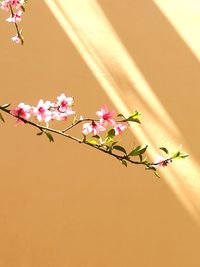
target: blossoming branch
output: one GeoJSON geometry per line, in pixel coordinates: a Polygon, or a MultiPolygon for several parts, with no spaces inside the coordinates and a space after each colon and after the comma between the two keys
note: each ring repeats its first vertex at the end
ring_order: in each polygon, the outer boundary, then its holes
{"type": "Polygon", "coordinates": [[[23,13],[24,11],[25,13],[25,8],[24,6],[27,1],[28,0],[2,0],[4,1],[0,1],[0,7],[1,9],[10,13],[10,16],[5,20],[10,23],[14,23],[16,30],[16,35],[12,37],[11,36],[12,41],[18,44],[22,44],[24,43],[24,39],[22,35],[22,30],[19,30],[18,24],[21,20],[23,13]]]}
{"type": "MultiPolygon", "coordinates": [[[[58,96],[55,102],[40,100],[36,106],[32,106],[22,103],[20,103],[16,108],[8,109],[10,105],[7,104],[0,106],[0,110],[1,110],[16,118],[16,125],[23,124],[23,125],[27,124],[40,130],[36,135],[44,135],[48,138],[50,142],[54,142],[53,134],[57,134],[82,144],[88,145],[91,147],[118,159],[121,163],[127,167],[128,163],[136,164],[145,166],[146,169],[154,171],[155,175],[158,176],[157,167],[165,167],[172,163],[174,159],[186,158],[189,155],[179,150],[174,153],[169,153],[168,149],[164,147],[160,147],[160,150],[167,156],[157,156],[154,162],[149,161],[144,155],[148,147],[147,145],[141,145],[134,147],[128,151],[125,147],[121,145],[117,139],[117,135],[122,135],[126,129],[130,126],[130,123],[140,123],[140,114],[137,110],[126,117],[122,114],[117,115],[115,111],[109,111],[108,107],[104,104],[96,114],[97,118],[87,118],[82,116],[77,116],[76,112],[73,110],[74,100],[72,96],[67,96],[63,93],[59,96],[58,96]],[[50,121],[62,121],[66,122],[66,126],[63,130],[59,130],[49,127],[50,121]],[[76,137],[67,133],[73,128],[82,123],[82,137],[76,137]]],[[[0,112],[0,117],[1,121],[5,122],[5,120],[0,112]]]]}

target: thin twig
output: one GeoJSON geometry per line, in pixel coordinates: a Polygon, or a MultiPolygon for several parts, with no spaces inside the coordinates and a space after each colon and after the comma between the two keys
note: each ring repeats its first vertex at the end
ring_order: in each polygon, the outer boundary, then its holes
{"type": "Polygon", "coordinates": [[[85,118],[86,119],[81,119],[77,121],[76,121],[69,126],[63,130],[62,131],[63,133],[66,132],[74,127],[79,124],[83,122],[90,121],[98,122],[100,121],[96,119],[95,121],[95,119],[85,118]]]}
{"type": "MultiPolygon", "coordinates": [[[[95,119],[87,118],[83,118],[85,119],[80,119],[76,121],[66,128],[62,130],[63,133],[66,132],[74,127],[79,124],[85,122],[89,121],[90,122],[100,122],[100,119],[95,119]]],[[[128,122],[127,121],[127,119],[123,119],[123,120],[116,121],[116,123],[128,122]]]]}
{"type": "MultiPolygon", "coordinates": [[[[19,30],[18,24],[15,22],[14,22],[17,33],[17,37],[18,36],[20,40],[22,45],[24,44],[24,41],[22,36],[19,30]]],[[[14,16],[14,14],[13,9],[11,5],[9,5],[12,17],[14,16]]]]}
{"type": "Polygon", "coordinates": [[[173,159],[171,158],[169,158],[164,160],[157,163],[152,163],[144,161],[134,161],[129,158],[128,155],[121,156],[112,152],[113,151],[107,150],[103,147],[103,145],[92,144],[83,139],[78,138],[71,135],[66,134],[64,131],[66,131],[70,129],[80,123],[84,121],[95,121],[93,120],[88,118],[81,120],[78,121],[70,126],[64,130],[60,131],[55,129],[44,126],[41,125],[25,119],[19,116],[16,116],[11,113],[10,114],[10,110],[2,106],[0,106],[0,110],[1,110],[14,117],[21,120],[22,121],[26,124],[28,124],[38,129],[43,132],[47,131],[50,132],[57,134],[70,139],[79,143],[83,143],[84,144],[92,147],[102,152],[110,155],[121,161],[125,160],[126,161],[132,163],[132,164],[143,165],[147,167],[151,167],[156,166],[165,162],[169,162],[173,159]]]}

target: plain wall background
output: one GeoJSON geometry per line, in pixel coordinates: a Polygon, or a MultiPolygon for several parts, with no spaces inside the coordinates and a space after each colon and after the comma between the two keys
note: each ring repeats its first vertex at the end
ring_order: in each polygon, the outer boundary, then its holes
{"type": "MultiPolygon", "coordinates": [[[[152,266],[173,267],[200,267],[199,253],[200,239],[200,229],[168,186],[164,180],[155,178],[152,174],[139,167],[131,166],[125,168],[114,159],[91,149],[56,136],[54,144],[49,144],[47,138],[36,136],[37,130],[21,126],[14,128],[14,119],[5,115],[6,125],[0,124],[0,267],[48,267],[53,266],[68,267],[148,267],[152,266]]],[[[35,105],[40,98],[53,100],[62,92],[75,97],[75,109],[79,112],[92,116],[102,104],[107,103],[111,109],[115,109],[86,65],[70,41],[63,32],[43,1],[33,1],[28,4],[23,24],[26,41],[23,47],[15,45],[8,39],[14,32],[14,27],[4,21],[5,15],[1,11],[0,43],[1,73],[1,104],[11,102],[15,105],[22,101],[35,105]]],[[[188,142],[196,157],[199,156],[199,128],[197,124],[199,111],[200,64],[169,23],[150,0],[118,1],[98,0],[99,3],[126,47],[135,60],[157,95],[172,116],[188,142]]],[[[130,138],[135,138],[130,134],[130,138]]]]}

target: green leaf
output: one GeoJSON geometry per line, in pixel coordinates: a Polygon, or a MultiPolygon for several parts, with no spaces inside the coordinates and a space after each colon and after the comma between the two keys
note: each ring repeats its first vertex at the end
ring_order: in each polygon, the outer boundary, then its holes
{"type": "Polygon", "coordinates": [[[43,131],[40,132],[36,134],[39,136],[43,134],[43,131]]]}
{"type": "Polygon", "coordinates": [[[76,114],[73,119],[72,124],[74,124],[78,121],[77,116],[76,114]]]}
{"type": "Polygon", "coordinates": [[[140,123],[139,118],[141,115],[138,111],[136,111],[130,115],[126,120],[127,121],[135,122],[140,123]]]}
{"type": "Polygon", "coordinates": [[[156,171],[156,168],[155,167],[151,165],[147,165],[146,168],[146,170],[151,170],[156,171]]]}
{"type": "Polygon", "coordinates": [[[156,171],[154,171],[155,177],[156,175],[159,179],[160,177],[160,176],[158,172],[156,171]]]}
{"type": "Polygon", "coordinates": [[[117,145],[118,141],[114,141],[111,145],[113,147],[116,143],[117,145]]]}
{"type": "Polygon", "coordinates": [[[105,144],[109,143],[113,141],[113,137],[106,137],[106,138],[103,142],[103,144],[105,144]]]}
{"type": "Polygon", "coordinates": [[[83,143],[87,142],[86,141],[86,136],[87,135],[83,134],[83,143]]]}
{"type": "Polygon", "coordinates": [[[172,158],[174,159],[179,157],[181,153],[182,152],[178,151],[172,154],[172,158]]]}
{"type": "Polygon", "coordinates": [[[125,149],[124,148],[124,147],[118,145],[114,145],[113,147],[113,151],[114,149],[122,152],[126,155],[127,154],[125,149]]]}
{"type": "Polygon", "coordinates": [[[100,143],[95,139],[91,139],[93,138],[86,140],[86,144],[87,143],[94,145],[98,145],[100,143]]]}
{"type": "Polygon", "coordinates": [[[178,151],[172,154],[172,156],[173,159],[178,159],[185,158],[189,156],[189,154],[179,151],[178,151]]]}
{"type": "Polygon", "coordinates": [[[98,139],[98,141],[101,137],[97,135],[95,135],[91,137],[98,139]]]}
{"type": "Polygon", "coordinates": [[[116,130],[113,129],[109,130],[107,136],[110,137],[114,137],[115,135],[115,131],[116,130]]]}
{"type": "Polygon", "coordinates": [[[118,141],[114,141],[109,147],[108,145],[109,149],[108,148],[109,152],[112,152],[113,146],[118,143],[118,141]]]}
{"type": "Polygon", "coordinates": [[[0,107],[5,108],[6,108],[10,106],[10,104],[5,104],[0,107]]]}
{"type": "Polygon", "coordinates": [[[189,156],[189,154],[185,153],[181,153],[180,156],[180,158],[185,158],[189,156]]]}
{"type": "Polygon", "coordinates": [[[167,148],[163,147],[159,147],[159,149],[160,149],[166,153],[167,154],[169,154],[169,152],[167,148]]]}
{"type": "Polygon", "coordinates": [[[122,114],[118,114],[117,117],[121,117],[125,119],[125,116],[122,114]]]}
{"type": "Polygon", "coordinates": [[[49,140],[49,142],[54,142],[53,136],[52,136],[50,132],[44,131],[43,132],[45,133],[49,140]]]}
{"type": "Polygon", "coordinates": [[[112,129],[110,130],[109,130],[105,139],[103,143],[105,144],[110,142],[114,140],[113,139],[115,135],[115,131],[116,130],[112,129]]]}
{"type": "Polygon", "coordinates": [[[127,167],[127,161],[123,159],[121,161],[124,166],[127,167]]]}
{"type": "Polygon", "coordinates": [[[1,113],[0,114],[0,120],[4,122],[5,122],[5,121],[1,113]]]}
{"type": "Polygon", "coordinates": [[[141,145],[139,146],[138,146],[129,153],[128,156],[138,156],[144,153],[146,150],[148,146],[149,145],[141,145]]]}

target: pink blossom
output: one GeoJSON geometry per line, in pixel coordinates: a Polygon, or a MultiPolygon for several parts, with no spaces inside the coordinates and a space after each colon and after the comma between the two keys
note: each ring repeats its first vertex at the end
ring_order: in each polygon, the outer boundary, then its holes
{"type": "Polygon", "coordinates": [[[11,0],[5,0],[1,2],[0,3],[2,11],[3,10],[7,11],[9,9],[10,1],[11,0]]]}
{"type": "Polygon", "coordinates": [[[18,9],[19,8],[25,4],[25,0],[10,0],[10,4],[14,7],[18,9]]]}
{"type": "Polygon", "coordinates": [[[83,129],[82,133],[86,135],[90,133],[92,133],[94,135],[98,135],[101,131],[105,131],[106,129],[99,123],[92,121],[93,122],[85,123],[83,125],[83,129]]]}
{"type": "Polygon", "coordinates": [[[167,165],[173,161],[171,159],[167,159],[162,156],[158,155],[157,155],[155,160],[155,164],[160,167],[164,167],[169,166],[167,165]]]}
{"type": "Polygon", "coordinates": [[[72,104],[73,106],[74,101],[72,97],[66,97],[64,93],[61,94],[61,95],[57,97],[57,104],[59,107],[59,109],[62,113],[62,111],[66,111],[67,109],[71,109],[72,104]]]}
{"type": "Polygon", "coordinates": [[[114,131],[115,129],[115,135],[121,134],[123,130],[124,131],[128,126],[128,123],[119,123],[115,124],[114,131]]]}
{"type": "Polygon", "coordinates": [[[115,120],[114,122],[113,117],[117,114],[113,111],[109,112],[108,109],[109,108],[105,105],[103,105],[100,110],[101,111],[97,111],[96,114],[99,118],[100,116],[100,124],[104,126],[106,126],[107,122],[108,123],[113,126],[115,125],[115,120]]]}
{"type": "Polygon", "coordinates": [[[52,111],[52,120],[59,120],[57,121],[67,120],[69,116],[74,114],[75,112],[73,110],[67,109],[67,110],[62,112],[60,111],[58,110],[60,109],[56,109],[52,111]]]}
{"type": "Polygon", "coordinates": [[[44,121],[47,123],[48,122],[52,119],[52,112],[50,110],[51,106],[52,108],[52,103],[49,101],[44,102],[42,99],[41,99],[38,104],[37,107],[33,107],[32,110],[33,115],[35,115],[37,120],[40,122],[43,120],[44,121]]]}
{"type": "Polygon", "coordinates": [[[1,9],[2,9],[6,11],[9,9],[9,6],[15,7],[17,9],[24,5],[25,3],[25,1],[23,0],[5,0],[0,3],[1,7],[1,9]]]}
{"type": "MultiPolygon", "coordinates": [[[[11,40],[14,42],[18,44],[21,43],[21,39],[17,33],[15,36],[11,37],[11,40]]],[[[20,31],[20,36],[22,32],[23,31],[20,31]]]]}
{"type": "Polygon", "coordinates": [[[23,120],[19,119],[22,118],[26,120],[28,120],[30,118],[30,114],[31,108],[29,105],[25,105],[24,103],[20,103],[17,107],[11,110],[10,113],[11,114],[14,116],[20,117],[21,118],[17,118],[17,124],[22,123],[24,123],[23,120]]]}
{"type": "Polygon", "coordinates": [[[52,120],[59,120],[57,121],[67,120],[68,116],[69,115],[64,112],[62,112],[62,113],[57,110],[54,111],[52,111],[52,120]]]}
{"type": "Polygon", "coordinates": [[[7,22],[11,22],[16,23],[21,21],[21,16],[23,12],[20,10],[16,13],[12,14],[11,14],[9,18],[6,19],[7,22]]]}

